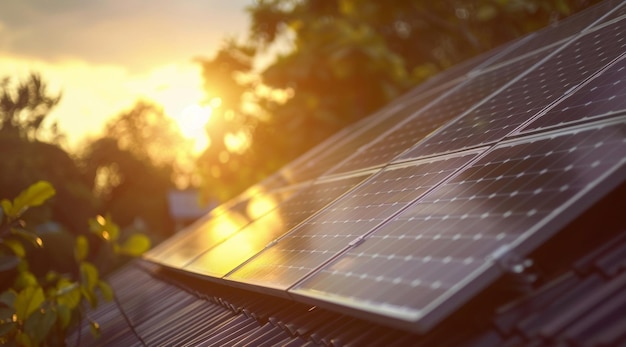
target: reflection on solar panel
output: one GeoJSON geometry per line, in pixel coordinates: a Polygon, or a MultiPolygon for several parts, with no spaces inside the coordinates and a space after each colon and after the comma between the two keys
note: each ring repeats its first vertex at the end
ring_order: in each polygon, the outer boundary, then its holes
{"type": "Polygon", "coordinates": [[[315,217],[305,222],[251,261],[226,278],[234,280],[253,283],[281,289],[286,289],[302,277],[322,264],[352,242],[358,240],[375,227],[396,214],[418,197],[436,185],[472,158],[476,153],[469,154],[417,163],[408,166],[390,167],[374,177],[327,208],[315,217]]]}
{"type": "Polygon", "coordinates": [[[260,184],[145,255],[152,262],[233,285],[284,296],[417,331],[428,331],[504,273],[521,271],[524,258],[614,188],[626,181],[626,54],[624,1],[608,1],[570,19],[495,50],[437,76],[373,115],[335,135],[260,184]]]}
{"type": "Polygon", "coordinates": [[[222,209],[210,214],[210,218],[203,218],[178,237],[172,239],[147,253],[145,257],[149,260],[155,260],[164,265],[176,268],[181,268],[203,252],[223,242],[252,221],[260,218],[273,209],[280,203],[292,195],[297,190],[294,186],[268,193],[261,192],[256,189],[243,199],[234,201],[231,207],[222,209]]]}
{"type": "Polygon", "coordinates": [[[276,208],[256,220],[215,247],[204,246],[202,255],[183,268],[190,271],[206,275],[221,277],[263,249],[268,243],[281,236],[295,226],[337,198],[351,189],[368,175],[360,175],[337,180],[316,183],[304,189],[292,198],[281,204],[276,208]]]}
{"type": "Polygon", "coordinates": [[[436,188],[390,222],[379,228],[361,244],[351,249],[322,271],[294,289],[294,293],[315,297],[401,319],[420,322],[421,328],[428,328],[438,318],[457,307],[452,302],[460,300],[456,296],[471,296],[486,282],[500,269],[497,263],[504,257],[525,253],[558,230],[572,207],[578,209],[593,202],[589,193],[597,188],[603,177],[624,178],[626,158],[626,118],[622,118],[617,124],[604,124],[504,143],[488,151],[482,158],[459,173],[452,179],[436,188]]]}

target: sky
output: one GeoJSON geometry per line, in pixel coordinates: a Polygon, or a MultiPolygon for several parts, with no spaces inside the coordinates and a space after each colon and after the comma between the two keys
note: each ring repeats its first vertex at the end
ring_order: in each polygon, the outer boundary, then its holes
{"type": "Polygon", "coordinates": [[[245,8],[252,0],[153,0],[149,1],[141,0],[0,0],[0,77],[23,78],[31,72],[38,72],[47,83],[51,92],[62,92],[61,102],[50,115],[51,120],[58,121],[61,131],[67,134],[70,145],[75,145],[88,134],[96,135],[108,118],[131,108],[138,99],[151,100],[162,106],[168,115],[178,118],[207,98],[203,93],[200,66],[192,60],[197,57],[211,57],[227,37],[243,37],[249,24],[245,8]]]}

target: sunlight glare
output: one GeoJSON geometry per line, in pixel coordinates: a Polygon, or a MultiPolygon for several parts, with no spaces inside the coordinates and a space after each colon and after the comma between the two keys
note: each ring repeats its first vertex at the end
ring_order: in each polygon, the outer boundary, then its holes
{"type": "Polygon", "coordinates": [[[196,104],[192,104],[184,108],[178,117],[175,117],[177,123],[183,136],[194,141],[194,152],[198,153],[203,150],[208,146],[209,142],[208,136],[206,132],[206,127],[211,117],[212,109],[210,106],[201,106],[196,104]]]}
{"type": "Polygon", "coordinates": [[[241,154],[247,150],[250,145],[250,140],[248,135],[243,131],[239,131],[236,133],[228,132],[224,137],[224,142],[229,152],[234,153],[241,154]]]}

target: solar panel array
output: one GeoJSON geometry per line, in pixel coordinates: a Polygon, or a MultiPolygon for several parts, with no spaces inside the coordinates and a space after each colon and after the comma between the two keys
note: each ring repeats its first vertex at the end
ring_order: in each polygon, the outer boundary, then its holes
{"type": "Polygon", "coordinates": [[[521,271],[518,262],[626,179],[626,14],[624,1],[607,1],[557,24],[495,50],[436,76],[375,114],[338,133],[258,185],[146,254],[150,261],[214,281],[288,297],[417,331],[428,331],[504,273],[521,271]]]}

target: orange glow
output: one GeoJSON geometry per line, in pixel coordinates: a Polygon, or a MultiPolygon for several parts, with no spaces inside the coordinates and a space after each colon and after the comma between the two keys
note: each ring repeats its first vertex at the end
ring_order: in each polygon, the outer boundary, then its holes
{"type": "Polygon", "coordinates": [[[248,135],[243,131],[238,131],[237,133],[233,133],[229,132],[224,137],[224,143],[229,152],[234,153],[240,154],[244,152],[249,148],[250,144],[250,140],[248,135]]]}
{"type": "Polygon", "coordinates": [[[193,104],[184,108],[182,112],[177,116],[173,116],[181,132],[184,137],[194,141],[193,152],[198,153],[205,149],[209,144],[209,139],[206,131],[206,127],[211,117],[213,110],[210,106],[201,106],[197,104],[193,104]]]}

